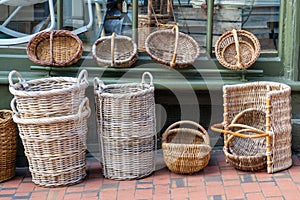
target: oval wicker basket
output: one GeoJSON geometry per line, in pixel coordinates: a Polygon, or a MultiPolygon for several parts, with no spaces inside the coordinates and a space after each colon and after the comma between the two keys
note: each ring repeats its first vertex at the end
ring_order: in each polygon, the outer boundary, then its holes
{"type": "Polygon", "coordinates": [[[154,60],[159,63],[166,65],[172,68],[182,68],[186,67],[192,64],[199,57],[200,53],[200,48],[197,42],[190,36],[186,34],[179,32],[177,25],[174,25],[173,29],[166,29],[158,30],[150,34],[147,38],[145,42],[146,51],[150,56],[154,60]]]}
{"type": "Polygon", "coordinates": [[[130,37],[125,36],[121,35],[117,35],[114,33],[110,36],[102,37],[95,41],[95,42],[92,47],[92,51],[93,57],[97,65],[98,65],[102,67],[106,66],[123,68],[132,66],[136,61],[138,57],[137,45],[135,43],[130,37]]]}
{"type": "Polygon", "coordinates": [[[73,34],[71,31],[65,30],[55,30],[53,31],[48,31],[42,32],[34,36],[29,42],[27,46],[27,54],[30,60],[37,64],[47,66],[68,66],[74,64],[81,58],[83,51],[82,42],[77,35],[73,34]]]}
{"type": "Polygon", "coordinates": [[[233,29],[233,30],[225,32],[217,41],[215,47],[215,53],[216,57],[220,63],[220,64],[229,69],[235,70],[239,70],[248,68],[256,61],[260,54],[260,44],[258,40],[255,35],[245,30],[237,30],[233,29]]]}
{"type": "Polygon", "coordinates": [[[210,145],[209,136],[205,129],[200,125],[192,121],[179,121],[169,126],[163,134],[162,139],[162,147],[164,159],[167,166],[172,172],[176,173],[187,174],[197,172],[206,167],[210,159],[210,153],[211,149],[210,145]],[[197,127],[199,130],[188,128],[174,128],[182,124],[191,125],[197,127]]]}

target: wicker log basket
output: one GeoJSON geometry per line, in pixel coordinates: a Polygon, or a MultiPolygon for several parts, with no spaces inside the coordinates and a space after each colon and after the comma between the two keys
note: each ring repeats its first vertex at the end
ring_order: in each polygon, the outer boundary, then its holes
{"type": "Polygon", "coordinates": [[[200,48],[197,42],[193,38],[186,34],[179,32],[178,26],[174,25],[173,29],[164,29],[158,30],[150,34],[147,38],[145,42],[146,51],[150,56],[154,60],[159,63],[166,65],[172,68],[182,68],[186,67],[192,64],[199,57],[200,53],[200,48]]]}
{"type": "Polygon", "coordinates": [[[167,166],[172,172],[177,173],[184,174],[188,174],[197,172],[206,167],[210,159],[210,154],[211,148],[208,134],[204,128],[200,125],[192,121],[179,121],[169,126],[163,134],[162,139],[162,147],[164,159],[167,166]],[[198,130],[190,128],[174,128],[180,125],[190,125],[195,126],[198,130]]]}
{"type": "Polygon", "coordinates": [[[77,63],[81,57],[83,52],[82,42],[77,35],[73,34],[71,31],[65,30],[55,30],[51,31],[45,31],[40,33],[36,35],[28,42],[27,47],[27,54],[30,60],[37,64],[47,66],[54,66],[58,67],[63,66],[68,66],[77,63]]]}
{"type": "Polygon", "coordinates": [[[256,36],[248,31],[244,30],[237,30],[233,29],[233,30],[225,32],[217,41],[215,47],[215,53],[216,57],[220,63],[220,64],[229,69],[234,70],[239,70],[248,68],[256,61],[260,54],[260,45],[259,41],[256,36]]]}
{"type": "Polygon", "coordinates": [[[96,77],[94,80],[94,85],[96,108],[98,133],[100,144],[100,151],[102,156],[101,161],[103,174],[106,178],[118,180],[137,179],[147,176],[153,172],[155,168],[154,158],[156,147],[155,111],[154,90],[153,80],[152,76],[149,72],[145,72],[142,77],[142,83],[129,83],[104,85],[104,83],[96,77]],[[146,75],[150,77],[150,84],[145,82],[146,75]]]}
{"type": "Polygon", "coordinates": [[[54,117],[63,116],[77,113],[80,104],[85,96],[85,91],[89,84],[87,79],[88,75],[87,70],[82,70],[79,74],[77,78],[69,77],[56,77],[44,78],[26,81],[19,72],[14,70],[9,73],[8,79],[9,81],[9,91],[15,96],[18,110],[19,114],[22,118],[31,118],[54,117]],[[14,76],[18,78],[19,83],[14,83],[14,76]]]}
{"type": "Polygon", "coordinates": [[[14,122],[18,125],[20,137],[24,146],[24,151],[29,163],[29,169],[31,173],[33,182],[39,186],[52,187],[71,185],[81,182],[86,176],[86,151],[87,147],[86,143],[87,125],[87,119],[91,113],[88,99],[86,96],[81,103],[76,114],[56,117],[49,117],[30,119],[22,119],[19,114],[15,105],[15,98],[11,102],[11,107],[14,113],[13,118],[14,122]]]}
{"type": "Polygon", "coordinates": [[[227,162],[237,169],[245,171],[250,171],[267,170],[268,173],[272,173],[286,169],[292,165],[291,150],[291,88],[285,84],[273,82],[254,82],[234,85],[227,85],[223,87],[224,109],[224,118],[222,124],[216,124],[212,125],[211,129],[224,134],[224,146],[223,151],[227,162]]]}
{"type": "Polygon", "coordinates": [[[12,111],[8,110],[0,110],[0,164],[0,182],[2,182],[11,178],[15,176],[16,159],[17,149],[17,134],[16,125],[13,121],[12,116],[12,111]]]}
{"type": "Polygon", "coordinates": [[[133,40],[129,37],[121,35],[116,35],[114,32],[111,36],[107,36],[100,38],[96,41],[95,42],[92,47],[92,51],[93,57],[97,65],[98,65],[102,67],[106,66],[123,68],[132,66],[136,61],[138,56],[137,46],[133,40]]]}

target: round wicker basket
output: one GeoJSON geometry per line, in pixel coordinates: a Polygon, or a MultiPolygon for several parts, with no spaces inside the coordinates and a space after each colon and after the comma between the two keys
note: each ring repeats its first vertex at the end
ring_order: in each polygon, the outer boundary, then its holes
{"type": "Polygon", "coordinates": [[[117,35],[114,33],[110,36],[103,37],[99,39],[93,44],[92,51],[93,57],[97,65],[101,66],[102,67],[106,66],[123,68],[132,66],[136,61],[138,56],[137,46],[133,40],[129,37],[120,35],[117,35]]]}
{"type": "Polygon", "coordinates": [[[200,48],[197,42],[190,36],[186,34],[179,32],[177,24],[176,26],[175,24],[173,29],[164,29],[158,30],[150,34],[147,38],[145,42],[146,51],[150,56],[154,60],[159,63],[166,65],[172,68],[182,68],[186,67],[192,64],[199,57],[200,53],[200,48]]]}
{"type": "Polygon", "coordinates": [[[83,52],[82,43],[78,36],[67,30],[55,30],[53,31],[48,31],[42,32],[34,36],[29,42],[27,46],[27,54],[30,60],[37,64],[47,66],[68,66],[76,63],[81,57],[83,52]]]}
{"type": "Polygon", "coordinates": [[[163,134],[162,139],[162,147],[164,159],[167,166],[171,171],[175,173],[186,174],[197,172],[206,167],[210,159],[210,154],[211,148],[208,134],[204,128],[198,124],[192,121],[180,121],[171,125],[167,129],[163,134]],[[183,124],[195,126],[200,130],[188,128],[174,128],[183,124]]]}
{"type": "Polygon", "coordinates": [[[243,30],[237,30],[233,29],[233,30],[225,32],[217,41],[215,47],[215,53],[216,57],[220,63],[225,67],[233,70],[237,70],[249,68],[252,64],[256,61],[260,54],[260,44],[258,39],[251,33],[247,31],[243,30]]]}

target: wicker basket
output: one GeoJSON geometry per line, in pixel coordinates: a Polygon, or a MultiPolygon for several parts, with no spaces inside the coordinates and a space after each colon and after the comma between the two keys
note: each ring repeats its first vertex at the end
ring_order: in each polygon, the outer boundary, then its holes
{"type": "Polygon", "coordinates": [[[77,113],[80,104],[85,96],[85,91],[88,86],[88,79],[87,81],[88,74],[86,70],[82,70],[78,76],[78,78],[66,77],[58,77],[44,78],[33,80],[27,81],[23,79],[19,72],[14,70],[10,72],[8,77],[9,81],[9,90],[16,98],[17,107],[19,114],[21,118],[34,118],[51,117],[64,116],[77,113]],[[18,79],[19,83],[13,83],[13,78],[14,74],[18,79]]]}
{"type": "Polygon", "coordinates": [[[0,182],[7,180],[15,176],[16,157],[17,149],[17,134],[16,125],[13,121],[12,116],[12,111],[8,110],[1,110],[0,113],[0,167],[0,182]]]}
{"type": "Polygon", "coordinates": [[[48,117],[36,119],[21,119],[14,105],[15,98],[11,101],[11,107],[14,112],[13,119],[18,126],[21,139],[24,146],[24,151],[29,163],[29,169],[31,173],[33,182],[39,186],[52,187],[70,185],[80,182],[86,177],[86,149],[87,119],[91,113],[87,97],[82,101],[77,114],[57,117],[48,117]]]}
{"type": "Polygon", "coordinates": [[[239,70],[248,68],[256,61],[260,54],[260,44],[258,39],[251,33],[245,30],[237,30],[233,29],[232,31],[228,31],[223,34],[217,41],[215,47],[215,53],[216,57],[220,63],[225,67],[234,70],[239,70]]]}
{"type": "Polygon", "coordinates": [[[168,66],[172,68],[183,68],[188,66],[192,64],[197,59],[200,54],[200,48],[197,42],[193,38],[186,34],[179,32],[177,25],[174,25],[174,29],[159,30],[152,33],[147,37],[145,44],[147,53],[149,54],[151,58],[157,62],[168,66]]]}
{"type": "Polygon", "coordinates": [[[94,83],[98,133],[100,144],[100,150],[102,157],[103,174],[106,178],[120,180],[142,178],[152,173],[155,167],[154,158],[156,146],[155,108],[153,78],[149,72],[145,72],[142,77],[142,83],[130,83],[105,85],[96,76],[94,83]],[[145,82],[146,74],[150,77],[150,85],[145,82]]]}
{"type": "Polygon", "coordinates": [[[56,30],[52,31],[45,31],[40,33],[36,35],[28,42],[27,49],[27,54],[30,60],[37,64],[41,65],[50,66],[68,66],[76,63],[81,57],[83,52],[82,43],[78,36],[74,34],[70,31],[64,30],[56,30]]]}
{"type": "Polygon", "coordinates": [[[271,173],[286,169],[292,165],[291,152],[291,98],[290,100],[291,91],[290,87],[284,84],[272,82],[254,82],[241,84],[224,86],[223,90],[224,104],[224,120],[222,124],[214,124],[211,129],[224,134],[224,146],[223,151],[228,162],[237,169],[247,171],[257,171],[267,168],[268,173],[271,173]]]}
{"type": "Polygon", "coordinates": [[[167,129],[163,134],[162,139],[162,147],[164,159],[167,166],[172,172],[177,173],[184,174],[188,174],[197,172],[206,167],[210,159],[210,153],[211,149],[210,144],[209,137],[205,129],[200,125],[192,121],[180,121],[171,125],[167,129]],[[200,130],[189,128],[174,128],[180,125],[191,125],[196,127],[200,130]]]}
{"type": "Polygon", "coordinates": [[[107,66],[123,68],[132,66],[136,61],[138,56],[137,47],[137,46],[134,42],[130,37],[119,35],[117,35],[114,33],[110,36],[103,37],[97,40],[93,45],[92,49],[93,57],[98,66],[107,66]]]}

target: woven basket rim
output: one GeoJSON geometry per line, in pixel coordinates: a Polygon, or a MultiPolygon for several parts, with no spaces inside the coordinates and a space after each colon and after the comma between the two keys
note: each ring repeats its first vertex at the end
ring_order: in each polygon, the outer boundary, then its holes
{"type": "MultiPolygon", "coordinates": [[[[173,36],[174,32],[172,29],[161,29],[153,32],[148,35],[145,41],[145,48],[146,52],[150,55],[150,57],[159,63],[166,65],[170,67],[170,62],[168,62],[163,59],[156,56],[151,53],[149,46],[150,46],[149,43],[150,40],[157,35],[166,34],[170,34],[170,32],[173,36]]],[[[200,48],[198,44],[193,37],[181,32],[180,31],[178,36],[179,38],[182,37],[188,38],[188,39],[193,45],[196,49],[196,53],[197,52],[193,59],[190,60],[185,62],[177,61],[176,61],[174,69],[175,68],[183,68],[195,62],[195,61],[200,55],[200,48]]]]}
{"type": "Polygon", "coordinates": [[[0,123],[4,123],[2,124],[6,123],[12,119],[12,114],[14,113],[10,110],[9,110],[3,109],[5,110],[0,110],[0,113],[6,114],[7,117],[5,118],[0,118],[0,123]]]}
{"type": "Polygon", "coordinates": [[[29,59],[35,63],[37,64],[44,65],[57,66],[55,67],[64,66],[68,66],[77,62],[81,57],[83,53],[82,41],[81,40],[78,36],[67,30],[53,30],[49,31],[44,31],[37,34],[28,42],[26,50],[29,59]],[[48,39],[53,32],[53,37],[58,37],[62,36],[66,37],[67,36],[72,38],[75,39],[78,44],[78,47],[75,54],[68,60],[66,60],[63,62],[59,62],[55,61],[54,63],[52,62],[48,62],[38,59],[36,55],[33,55],[31,51],[30,50],[35,43],[40,44],[43,40],[48,39]]]}

